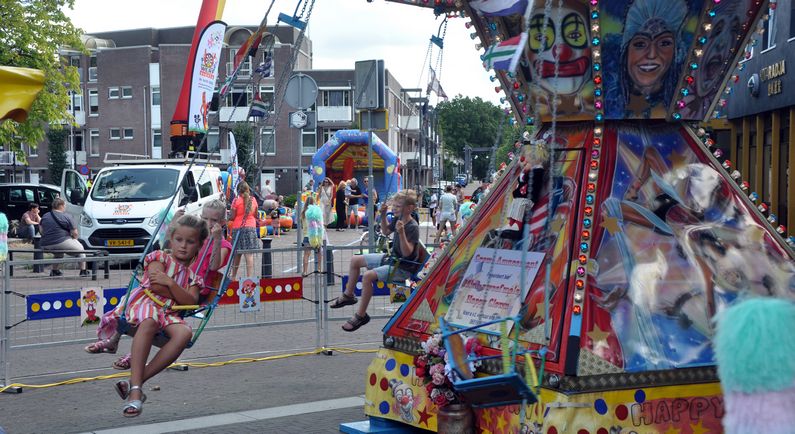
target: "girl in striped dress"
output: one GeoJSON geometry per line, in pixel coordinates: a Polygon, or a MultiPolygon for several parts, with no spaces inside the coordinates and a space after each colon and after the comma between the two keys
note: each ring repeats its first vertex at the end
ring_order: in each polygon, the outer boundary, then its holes
{"type": "MultiPolygon", "coordinates": [[[[206,223],[197,216],[183,215],[167,229],[171,251],[155,251],[146,256],[144,263],[144,274],[139,286],[131,291],[126,305],[125,316],[130,325],[136,327],[132,345],[130,365],[131,369],[130,380],[117,382],[115,387],[118,394],[127,401],[123,409],[124,417],[133,417],[140,414],[146,398],[142,390],[143,383],[164,369],[177,359],[192,337],[192,331],[178,312],[170,309],[171,305],[196,305],[204,282],[190,268],[209,233],[206,223]],[[154,336],[162,330],[170,339],[147,364],[154,336]]],[[[116,308],[102,317],[98,333],[100,340],[105,341],[116,333],[118,320],[126,304],[122,300],[116,308]]]]}

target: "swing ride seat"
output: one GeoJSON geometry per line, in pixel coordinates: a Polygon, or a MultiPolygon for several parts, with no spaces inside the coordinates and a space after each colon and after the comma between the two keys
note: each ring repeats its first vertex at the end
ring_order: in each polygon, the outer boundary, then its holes
{"type": "Polygon", "coordinates": [[[421,280],[419,274],[423,269],[430,258],[430,255],[425,245],[420,240],[417,245],[417,257],[416,261],[405,259],[395,259],[390,270],[389,276],[386,283],[394,286],[394,290],[391,290],[393,302],[404,302],[408,297],[410,291],[401,291],[400,288],[410,288],[410,284],[406,285],[406,280],[410,280],[413,284],[421,280]],[[399,268],[400,264],[408,264],[412,266],[411,276],[405,280],[396,280],[394,277],[395,271],[399,268]],[[397,294],[406,294],[399,298],[395,296],[397,294]]]}
{"type": "MultiPolygon", "coordinates": [[[[516,350],[504,348],[502,358],[509,357],[511,362],[506,372],[489,376],[475,377],[469,366],[470,361],[481,360],[494,357],[481,357],[472,359],[466,354],[464,342],[459,334],[469,331],[476,331],[484,326],[515,319],[512,316],[485,323],[478,326],[470,327],[453,331],[449,330],[443,318],[440,318],[443,342],[452,368],[458,376],[453,383],[454,389],[463,397],[465,401],[473,406],[482,408],[517,404],[521,403],[532,404],[537,401],[537,397],[523,376],[516,372],[515,363],[516,350]]],[[[532,363],[529,359],[526,363],[532,363]]]]}
{"type": "Polygon", "coordinates": [[[301,30],[305,30],[306,26],[306,22],[302,21],[297,17],[288,15],[284,13],[280,13],[278,17],[278,21],[301,30]]]}

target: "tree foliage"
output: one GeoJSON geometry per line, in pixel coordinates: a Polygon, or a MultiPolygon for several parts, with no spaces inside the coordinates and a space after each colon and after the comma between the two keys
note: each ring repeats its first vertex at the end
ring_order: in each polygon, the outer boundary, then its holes
{"type": "Polygon", "coordinates": [[[67,111],[70,98],[68,94],[69,88],[79,90],[79,78],[76,68],[61,63],[58,54],[60,47],[71,47],[82,52],[83,48],[80,38],[80,31],[73,26],[70,19],[61,11],[63,7],[73,8],[74,0],[0,0],[0,65],[41,69],[45,75],[45,88],[36,98],[26,121],[21,124],[9,119],[0,123],[0,145],[6,146],[6,150],[15,150],[21,161],[27,161],[20,146],[24,143],[35,147],[42,141],[49,125],[69,121],[71,116],[67,111]]]}
{"type": "Polygon", "coordinates": [[[50,175],[50,182],[55,185],[61,185],[62,171],[67,168],[66,147],[66,140],[68,136],[68,131],[62,128],[56,128],[49,129],[46,134],[49,145],[47,149],[48,155],[48,171],[50,175]]]}
{"type": "Polygon", "coordinates": [[[245,170],[246,176],[246,182],[252,186],[258,184],[257,171],[257,166],[255,162],[255,155],[254,128],[249,122],[237,122],[232,129],[234,135],[237,148],[238,165],[245,170]]]}

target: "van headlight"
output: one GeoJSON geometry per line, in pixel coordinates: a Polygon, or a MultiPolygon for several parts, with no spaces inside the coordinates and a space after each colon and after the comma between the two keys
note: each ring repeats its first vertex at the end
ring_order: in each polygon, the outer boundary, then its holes
{"type": "Polygon", "coordinates": [[[163,213],[162,212],[158,212],[149,219],[148,226],[153,227],[151,228],[156,228],[159,224],[163,213]]]}
{"type": "Polygon", "coordinates": [[[89,227],[93,226],[93,220],[84,210],[80,215],[80,225],[85,227],[89,227]]]}

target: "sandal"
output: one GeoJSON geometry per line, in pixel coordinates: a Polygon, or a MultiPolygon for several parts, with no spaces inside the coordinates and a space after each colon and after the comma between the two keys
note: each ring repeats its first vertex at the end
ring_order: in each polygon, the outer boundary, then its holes
{"type": "Polygon", "coordinates": [[[117,351],[118,343],[114,344],[108,339],[95,342],[83,348],[85,351],[91,354],[107,353],[111,354],[115,354],[117,351]]]}
{"type": "MultiPolygon", "coordinates": [[[[146,396],[142,391],[141,399],[133,400],[126,403],[123,407],[123,416],[128,417],[134,417],[139,416],[142,412],[142,407],[146,400],[146,396]]],[[[133,386],[129,388],[130,392],[134,390],[141,390],[141,386],[133,386]]]]}
{"type": "Polygon", "coordinates": [[[347,332],[352,332],[357,330],[361,327],[366,324],[370,322],[370,317],[367,313],[362,317],[355,313],[353,317],[347,320],[346,323],[342,327],[343,330],[347,332]]]}
{"type": "Polygon", "coordinates": [[[349,305],[353,305],[357,303],[358,299],[354,296],[349,296],[344,293],[334,300],[335,301],[328,306],[332,309],[336,309],[344,307],[349,305]]]}
{"type": "Polygon", "coordinates": [[[131,353],[129,353],[119,358],[119,359],[113,362],[112,366],[114,369],[121,370],[128,370],[130,369],[130,365],[131,353]]]}

